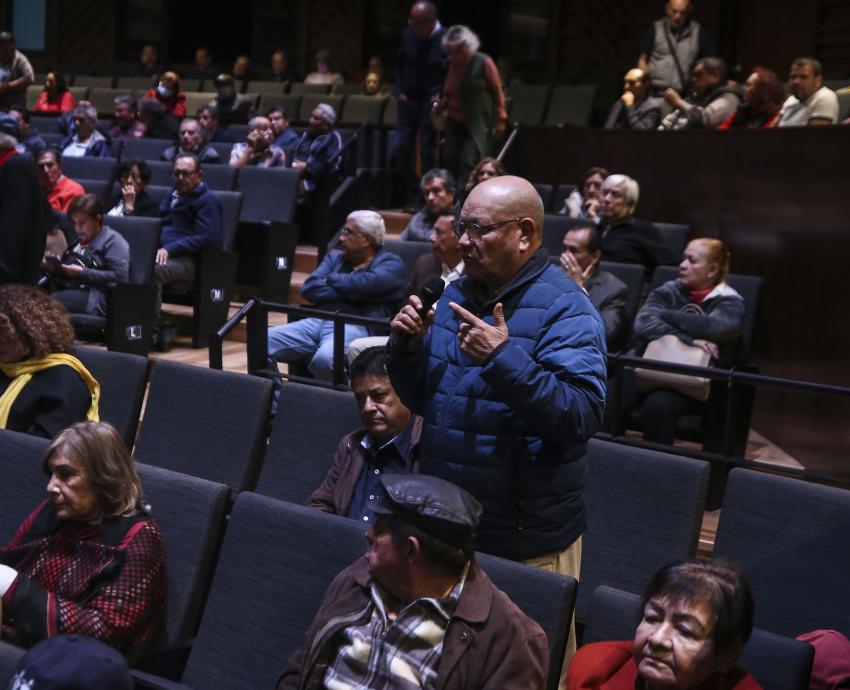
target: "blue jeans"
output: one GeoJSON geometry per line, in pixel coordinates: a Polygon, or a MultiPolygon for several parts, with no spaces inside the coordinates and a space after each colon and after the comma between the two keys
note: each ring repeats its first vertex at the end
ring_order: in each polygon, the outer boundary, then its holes
{"type": "MultiPolygon", "coordinates": [[[[288,324],[271,328],[268,332],[268,352],[271,368],[276,369],[274,362],[293,362],[310,357],[308,369],[318,380],[331,381],[333,373],[333,322],[315,318],[307,318],[288,324]]],[[[368,327],[350,324],[345,326],[344,345],[346,352],[351,341],[369,335],[368,327]]]]}

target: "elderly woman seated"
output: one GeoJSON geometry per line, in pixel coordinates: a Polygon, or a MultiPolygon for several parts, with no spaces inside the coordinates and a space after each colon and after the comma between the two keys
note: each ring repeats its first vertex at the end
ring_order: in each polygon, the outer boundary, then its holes
{"type": "Polygon", "coordinates": [[[580,648],[568,668],[567,690],[646,690],[666,689],[677,690],[758,690],[762,687],[751,675],[736,666],[737,659],[752,630],[754,605],[750,588],[738,569],[730,563],[708,560],[694,560],[665,566],[653,577],[643,597],[642,617],[636,629],[634,641],[619,641],[590,644],[580,648]]]}
{"type": "Polygon", "coordinates": [[[66,312],[58,302],[35,287],[19,285],[0,286],[0,428],[51,438],[74,422],[98,419],[99,384],[74,355],[74,333],[66,312]]]}
{"type": "Polygon", "coordinates": [[[157,522],[148,515],[142,504],[142,487],[132,459],[118,432],[107,423],[85,422],[73,425],[61,433],[46,450],[42,465],[48,477],[47,498],[25,519],[8,545],[0,553],[0,592],[3,598],[2,638],[20,646],[30,646],[46,638],[70,632],[100,639],[135,659],[161,633],[165,618],[166,586],[166,560],[164,544],[157,522]]]}
{"type": "Polygon", "coordinates": [[[68,216],[73,224],[78,241],[60,257],[46,256],[43,265],[48,276],[48,285],[53,297],[71,313],[105,316],[107,305],[107,289],[128,281],[130,252],[128,243],[121,234],[103,224],[103,207],[95,194],[85,194],[74,199],[68,207],[68,216]]]}
{"type": "MultiPolygon", "coordinates": [[[[686,345],[701,349],[709,355],[711,362],[722,368],[730,366],[733,361],[737,343],[742,332],[745,313],[744,299],[724,281],[730,267],[730,253],[722,241],[708,238],[700,238],[692,241],[686,247],[683,259],[679,266],[679,277],[660,286],[651,292],[636,317],[634,329],[638,354],[642,354],[650,342],[671,334],[686,345]]],[[[677,418],[682,415],[701,412],[701,402],[678,391],[661,387],[643,396],[640,402],[640,420],[645,439],[660,443],[672,444],[675,438],[677,418]]]]}

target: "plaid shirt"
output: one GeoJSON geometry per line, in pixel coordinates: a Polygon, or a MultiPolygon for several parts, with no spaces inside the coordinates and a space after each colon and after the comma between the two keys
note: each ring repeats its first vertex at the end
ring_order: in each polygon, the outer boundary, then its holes
{"type": "Polygon", "coordinates": [[[337,656],[326,672],[323,686],[335,690],[408,690],[436,687],[438,670],[445,634],[451,615],[462,591],[469,569],[468,563],[461,577],[445,599],[421,598],[407,605],[394,620],[388,617],[381,590],[374,582],[371,586],[371,617],[366,624],[346,628],[338,633],[339,639],[337,656]]]}

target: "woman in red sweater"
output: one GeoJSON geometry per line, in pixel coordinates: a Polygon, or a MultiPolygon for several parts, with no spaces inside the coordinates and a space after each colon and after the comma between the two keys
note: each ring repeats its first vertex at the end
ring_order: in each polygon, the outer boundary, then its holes
{"type": "Polygon", "coordinates": [[[643,598],[643,616],[637,627],[634,641],[602,642],[583,646],[572,659],[567,676],[568,690],[761,690],[757,681],[745,671],[736,667],[736,661],[752,630],[753,620],[753,598],[749,587],[738,568],[725,561],[696,559],[666,566],[653,577],[643,598]]]}
{"type": "Polygon", "coordinates": [[[63,113],[72,109],[75,105],[73,97],[67,87],[64,77],[60,73],[51,71],[46,75],[44,88],[32,110],[35,113],[63,113]]]}

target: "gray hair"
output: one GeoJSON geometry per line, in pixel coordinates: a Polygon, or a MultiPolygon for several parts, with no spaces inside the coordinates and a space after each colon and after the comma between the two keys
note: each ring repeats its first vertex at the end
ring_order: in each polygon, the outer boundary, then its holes
{"type": "Polygon", "coordinates": [[[480,40],[476,34],[465,25],[455,25],[448,29],[442,40],[442,46],[446,51],[452,47],[460,45],[464,45],[471,54],[477,52],[480,46],[480,40]]]}
{"type": "Polygon", "coordinates": [[[97,119],[97,111],[95,107],[90,105],[77,105],[73,111],[74,116],[80,116],[84,117],[93,123],[96,123],[97,119]]]}
{"type": "Polygon", "coordinates": [[[354,222],[359,232],[372,237],[377,247],[381,247],[384,243],[385,225],[383,217],[375,211],[367,210],[357,210],[352,212],[348,215],[346,220],[354,222]]]}
{"type": "Polygon", "coordinates": [[[822,75],[823,71],[822,65],[820,61],[814,58],[808,57],[801,57],[794,60],[792,64],[792,68],[800,68],[810,66],[812,69],[814,77],[822,75]]]}
{"type": "Polygon", "coordinates": [[[458,187],[454,176],[448,169],[433,168],[424,173],[420,182],[420,188],[424,188],[425,185],[436,179],[440,179],[444,182],[446,189],[454,191],[458,187]]]}
{"type": "Polygon", "coordinates": [[[639,196],[639,186],[636,180],[625,175],[621,174],[613,174],[604,179],[603,185],[618,187],[624,186],[624,197],[629,209],[633,211],[638,202],[639,196]]]}
{"type": "Polygon", "coordinates": [[[322,119],[330,125],[333,126],[335,123],[337,118],[337,114],[332,106],[326,103],[321,103],[314,108],[322,112],[322,119]]]}
{"type": "Polygon", "coordinates": [[[130,110],[135,113],[137,112],[137,104],[136,100],[132,97],[127,95],[122,95],[116,97],[113,101],[113,107],[117,107],[119,105],[127,105],[130,110]]]}

